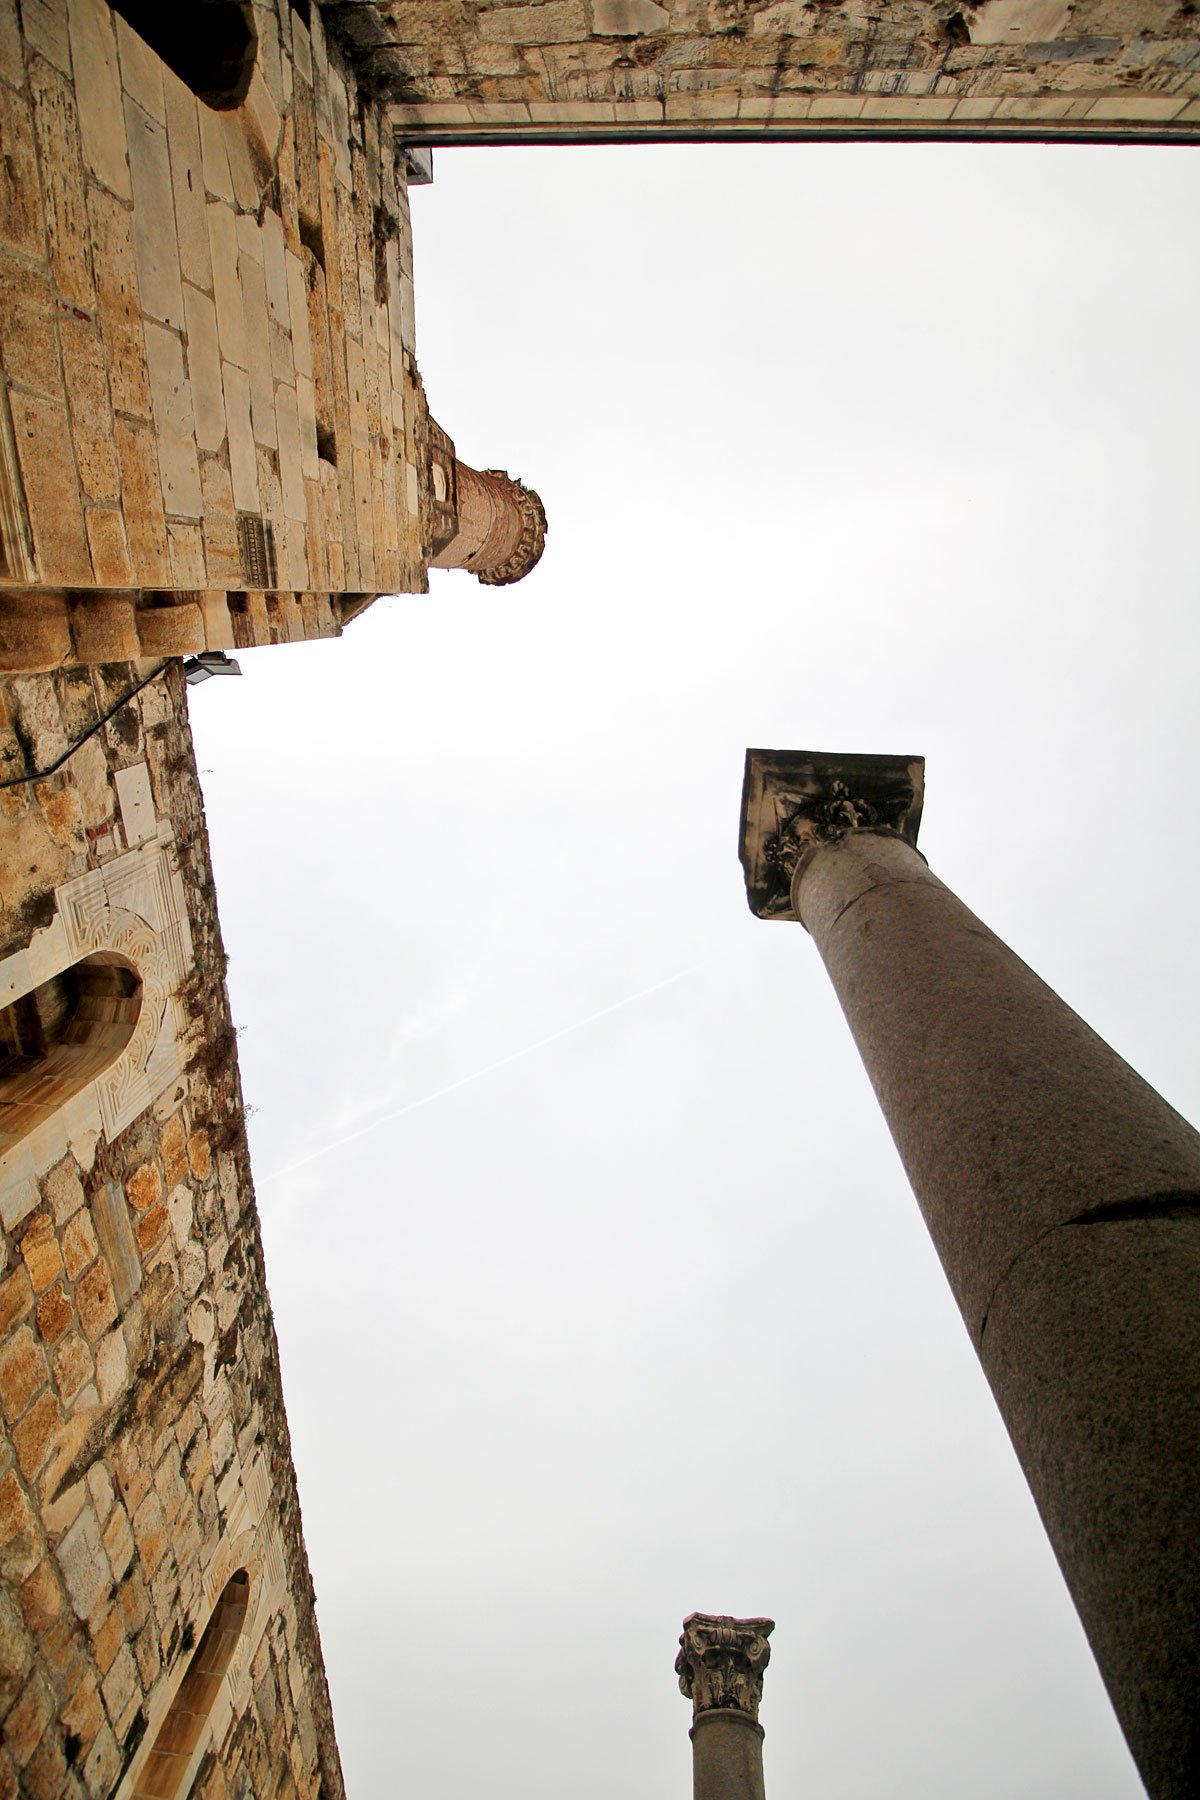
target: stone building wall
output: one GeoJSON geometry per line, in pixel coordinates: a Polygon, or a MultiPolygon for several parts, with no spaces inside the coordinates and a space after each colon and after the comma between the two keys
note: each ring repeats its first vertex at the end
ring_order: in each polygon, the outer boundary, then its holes
{"type": "Polygon", "coordinates": [[[1174,0],[538,0],[333,0],[323,8],[329,27],[356,44],[361,62],[397,99],[391,117],[412,142],[724,135],[1146,138],[1194,142],[1200,135],[1200,14],[1174,0]]]}
{"type": "Polygon", "coordinates": [[[366,595],[425,588],[429,427],[415,361],[411,242],[405,174],[383,103],[366,97],[323,32],[319,8],[256,0],[257,58],[243,103],[223,111],[204,103],[103,0],[0,0],[0,580],[0,666],[36,668],[335,634],[366,595]]]}
{"type": "MultiPolygon", "coordinates": [[[[141,1010],[125,1048],[30,1130],[0,1105],[0,1685],[0,1800],[125,1800],[182,1794],[251,1800],[342,1800],[342,1782],[315,1619],[249,1168],[214,891],[179,664],[172,665],[48,779],[0,789],[0,1006],[7,1009],[88,956],[133,967],[142,981],[141,1010]],[[215,1635],[204,1630],[225,1596],[215,1635]]],[[[47,765],[135,682],[137,669],[108,665],[0,681],[0,780],[47,765]]],[[[0,1070],[0,1100],[11,1096],[11,1066],[0,1070]]]]}

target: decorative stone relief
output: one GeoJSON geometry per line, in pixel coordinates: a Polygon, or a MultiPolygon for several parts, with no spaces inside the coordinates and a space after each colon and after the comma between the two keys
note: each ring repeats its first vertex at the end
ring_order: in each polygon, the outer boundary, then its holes
{"type": "Polygon", "coordinates": [[[69,964],[97,950],[117,951],[135,966],[143,984],[143,1003],[138,1025],[127,1049],[95,1082],[105,1134],[111,1140],[182,1073],[186,1016],[175,990],[193,962],[185,896],[169,838],[162,837],[74,880],[58,890],[55,899],[64,922],[69,964]]]}
{"type": "Polygon", "coordinates": [[[757,1721],[765,1671],[770,1659],[769,1637],[775,1621],[764,1618],[739,1619],[695,1613],[685,1619],[675,1666],[683,1694],[693,1700],[694,1715],[717,1709],[736,1710],[757,1721]]]}
{"type": "Polygon", "coordinates": [[[35,1180],[71,1147],[102,1132],[110,1141],[181,1076],[186,1055],[186,1015],[176,990],[192,964],[193,955],[185,895],[168,826],[160,825],[155,836],[135,849],[62,885],[55,893],[56,916],[46,930],[36,933],[27,948],[0,961],[0,1005],[7,1005],[94,952],[115,952],[133,966],[142,982],[142,1003],[137,1025],[127,1046],[113,1063],[0,1160],[0,1215],[9,1229],[36,1203],[35,1180]]]}

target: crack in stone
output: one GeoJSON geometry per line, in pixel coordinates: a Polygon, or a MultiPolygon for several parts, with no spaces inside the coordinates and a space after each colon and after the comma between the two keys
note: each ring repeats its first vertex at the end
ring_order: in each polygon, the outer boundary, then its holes
{"type": "Polygon", "coordinates": [[[1066,1219],[1049,1226],[1015,1253],[994,1286],[978,1330],[977,1350],[981,1352],[991,1312],[998,1294],[1020,1262],[1055,1232],[1086,1226],[1135,1221],[1200,1218],[1200,1193],[1188,1190],[1173,1190],[1109,1202],[1086,1209],[1075,1217],[1066,1219]]]}

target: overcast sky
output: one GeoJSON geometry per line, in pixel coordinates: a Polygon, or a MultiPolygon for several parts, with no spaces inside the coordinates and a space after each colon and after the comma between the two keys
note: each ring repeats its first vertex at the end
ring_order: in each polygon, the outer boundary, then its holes
{"type": "Polygon", "coordinates": [[[196,689],[194,708],[285,1383],[338,1734],[351,1800],[687,1800],[690,1714],[671,1670],[681,1618],[693,1608],[776,1618],[763,1710],[768,1795],[851,1800],[1129,1800],[1141,1791],[1067,1595],[816,952],[801,928],[752,920],[735,854],[745,746],[926,755],[925,851],[937,872],[1185,1114],[1200,1114],[1194,767],[1200,364],[1200,156],[1178,149],[810,145],[438,151],[434,186],[414,192],[419,358],[433,412],[475,466],[506,466],[542,493],[551,527],[543,564],[507,590],[435,572],[429,596],[382,599],[337,642],[244,654],[245,679],[196,689]]]}

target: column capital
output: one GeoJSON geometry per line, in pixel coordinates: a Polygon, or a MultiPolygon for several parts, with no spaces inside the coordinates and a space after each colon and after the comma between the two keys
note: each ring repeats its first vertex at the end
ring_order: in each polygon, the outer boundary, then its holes
{"type": "Polygon", "coordinates": [[[764,1618],[739,1619],[695,1613],[685,1619],[675,1666],[682,1693],[693,1700],[694,1717],[718,1709],[741,1712],[756,1722],[762,1696],[763,1676],[770,1657],[769,1637],[775,1621],[764,1618]]]}
{"type": "Polygon", "coordinates": [[[740,854],[750,908],[761,919],[797,920],[791,897],[795,870],[808,850],[857,830],[889,831],[915,846],[923,802],[924,758],[871,755],[845,755],[753,749],[747,750],[742,802],[740,854]]]}

